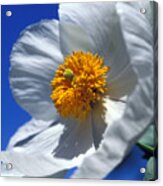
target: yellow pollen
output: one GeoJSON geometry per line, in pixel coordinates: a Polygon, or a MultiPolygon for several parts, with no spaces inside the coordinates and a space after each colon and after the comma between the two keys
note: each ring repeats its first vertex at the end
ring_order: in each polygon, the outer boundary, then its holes
{"type": "Polygon", "coordinates": [[[86,118],[91,110],[93,104],[102,99],[102,98],[107,90],[106,83],[106,78],[107,78],[106,74],[110,68],[109,66],[104,66],[103,62],[103,58],[102,58],[97,54],[93,54],[89,52],[75,51],[71,55],[64,57],[64,63],[60,65],[57,70],[54,78],[51,82],[52,90],[51,98],[55,106],[62,117],[67,118],[73,117],[82,120],[86,118]]]}

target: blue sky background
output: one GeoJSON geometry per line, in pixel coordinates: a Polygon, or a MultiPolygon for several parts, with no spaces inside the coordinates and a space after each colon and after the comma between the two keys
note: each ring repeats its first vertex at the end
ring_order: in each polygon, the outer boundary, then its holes
{"type": "MultiPolygon", "coordinates": [[[[46,5],[6,5],[2,6],[2,16],[1,14],[2,22],[2,47],[1,51],[2,55],[1,65],[2,73],[1,77],[2,83],[1,81],[2,91],[1,97],[2,103],[2,124],[1,146],[2,150],[5,150],[11,136],[15,133],[18,128],[26,122],[30,120],[31,117],[16,103],[12,95],[9,84],[9,69],[10,65],[9,58],[13,44],[15,43],[18,38],[21,31],[25,29],[25,27],[29,25],[37,22],[43,19],[58,19],[58,4],[48,4],[46,5]],[[7,18],[6,14],[8,10],[12,11],[12,16],[7,18]]],[[[146,163],[146,160],[142,158],[144,154],[136,145],[132,151],[122,164],[115,169],[112,173],[108,175],[105,179],[113,179],[142,180],[144,175],[139,172],[140,167],[145,167],[146,163]]],[[[65,178],[69,178],[76,169],[77,168],[73,168],[65,174],[65,178]]]]}

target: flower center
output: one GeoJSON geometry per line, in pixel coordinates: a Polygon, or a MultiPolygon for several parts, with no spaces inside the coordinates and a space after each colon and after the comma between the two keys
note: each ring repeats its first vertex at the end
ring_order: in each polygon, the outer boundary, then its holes
{"type": "Polygon", "coordinates": [[[103,66],[103,59],[97,54],[93,55],[92,53],[88,52],[79,51],[75,51],[71,55],[64,57],[64,63],[60,65],[56,71],[55,78],[51,81],[52,91],[51,98],[53,101],[55,106],[62,117],[74,117],[78,119],[85,119],[91,110],[93,105],[102,98],[106,91],[107,90],[106,85],[106,78],[105,74],[109,71],[110,67],[108,66],[103,66]]]}

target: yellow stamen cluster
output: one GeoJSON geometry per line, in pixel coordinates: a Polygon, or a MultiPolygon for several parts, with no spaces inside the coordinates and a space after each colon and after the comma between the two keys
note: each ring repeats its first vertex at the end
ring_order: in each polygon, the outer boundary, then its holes
{"type": "Polygon", "coordinates": [[[52,90],[51,98],[53,101],[55,106],[62,117],[74,117],[78,119],[85,119],[91,110],[93,104],[102,98],[107,89],[106,86],[106,78],[105,74],[108,72],[110,67],[106,66],[103,66],[103,59],[97,54],[93,55],[92,53],[88,52],[87,53],[80,51],[76,51],[71,55],[65,57],[63,64],[59,65],[54,78],[51,82],[52,90]]]}

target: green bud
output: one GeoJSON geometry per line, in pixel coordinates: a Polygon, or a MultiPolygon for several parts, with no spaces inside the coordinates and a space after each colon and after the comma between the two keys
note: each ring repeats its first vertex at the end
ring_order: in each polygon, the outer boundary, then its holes
{"type": "Polygon", "coordinates": [[[72,70],[70,69],[65,69],[64,73],[63,74],[64,77],[68,80],[72,81],[72,80],[74,76],[74,74],[72,70]]]}

